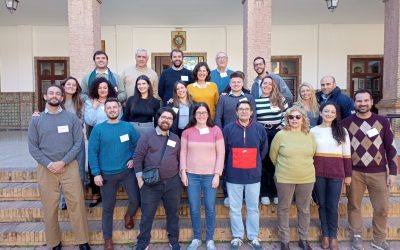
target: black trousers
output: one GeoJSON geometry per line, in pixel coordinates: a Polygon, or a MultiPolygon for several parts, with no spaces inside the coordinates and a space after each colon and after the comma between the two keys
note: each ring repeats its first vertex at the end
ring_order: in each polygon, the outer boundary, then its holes
{"type": "Polygon", "coordinates": [[[133,168],[125,171],[121,173],[108,175],[104,174],[102,176],[104,181],[104,185],[100,188],[103,199],[102,225],[103,237],[105,240],[112,239],[113,223],[113,215],[116,202],[116,197],[117,191],[121,184],[128,195],[128,203],[127,214],[131,216],[135,215],[140,203],[140,195],[138,187],[137,180],[133,168]]]}
{"type": "Polygon", "coordinates": [[[268,153],[263,160],[262,165],[262,173],[260,189],[260,197],[268,197],[273,198],[277,197],[277,191],[274,179],[275,169],[275,168],[269,156],[269,152],[271,143],[276,134],[279,130],[278,130],[274,128],[270,129],[266,129],[267,134],[268,138],[268,153]]]}
{"type": "MultiPolygon", "coordinates": [[[[94,176],[92,174],[91,170],[90,165],[88,165],[89,179],[90,181],[89,186],[91,189],[93,195],[101,195],[100,188],[100,187],[95,184],[94,180],[94,176]]],[[[89,140],[91,132],[93,128],[94,127],[86,124],[86,129],[87,137],[89,140]]]]}
{"type": "Polygon", "coordinates": [[[177,175],[168,179],[164,180],[159,184],[154,186],[148,186],[144,184],[140,190],[141,200],[141,209],[142,213],[140,225],[140,232],[137,239],[137,247],[144,248],[150,243],[152,224],[160,201],[162,201],[165,210],[167,223],[167,231],[170,244],[179,243],[179,207],[181,196],[181,191],[182,187],[179,175],[177,175]]]}

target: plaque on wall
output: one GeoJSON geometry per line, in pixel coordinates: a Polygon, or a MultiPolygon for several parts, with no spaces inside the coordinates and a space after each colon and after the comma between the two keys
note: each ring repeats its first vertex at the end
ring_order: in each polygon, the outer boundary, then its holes
{"type": "Polygon", "coordinates": [[[183,51],[186,51],[186,31],[172,31],[171,34],[171,49],[179,49],[183,51]]]}

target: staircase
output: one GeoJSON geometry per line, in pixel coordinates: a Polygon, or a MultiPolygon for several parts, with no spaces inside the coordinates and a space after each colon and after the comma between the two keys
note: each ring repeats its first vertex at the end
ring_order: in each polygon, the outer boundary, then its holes
{"type": "MultiPolygon", "coordinates": [[[[45,244],[43,217],[36,178],[36,172],[32,169],[15,171],[8,169],[0,169],[0,246],[37,246],[45,244]]],[[[118,199],[114,214],[114,231],[113,238],[115,243],[131,243],[136,242],[136,238],[139,232],[140,209],[135,217],[135,226],[133,230],[125,230],[123,218],[127,207],[126,193],[121,189],[117,193],[118,199]]],[[[260,206],[260,240],[265,241],[278,241],[277,228],[277,205],[260,206]]],[[[388,227],[387,228],[388,240],[400,240],[400,184],[391,191],[388,227]]],[[[223,199],[222,190],[219,190],[217,196],[216,213],[217,219],[214,240],[219,241],[229,241],[231,237],[229,218],[229,209],[223,206],[223,199]]],[[[103,244],[101,225],[101,216],[102,208],[100,203],[96,208],[87,208],[87,215],[89,226],[91,244],[103,244]]],[[[184,242],[192,240],[192,234],[188,204],[185,192],[182,192],[180,212],[180,241],[184,242]]],[[[169,242],[165,229],[165,212],[161,205],[157,212],[152,231],[152,242],[169,242]]],[[[349,240],[349,233],[347,229],[347,199],[343,193],[339,207],[340,219],[338,236],[339,240],[349,240]]],[[[363,202],[362,211],[364,218],[364,226],[363,237],[367,240],[372,239],[372,226],[371,219],[373,210],[366,193],[363,202]]],[[[59,210],[60,225],[62,230],[62,240],[64,245],[70,245],[75,244],[68,219],[68,211],[59,210]]],[[[308,240],[315,241],[319,239],[319,224],[317,207],[311,204],[311,222],[308,240]]],[[[292,206],[290,214],[291,236],[292,240],[298,239],[296,224],[297,213],[295,206],[292,206]]],[[[91,198],[90,190],[86,190],[86,200],[91,198]]]]}

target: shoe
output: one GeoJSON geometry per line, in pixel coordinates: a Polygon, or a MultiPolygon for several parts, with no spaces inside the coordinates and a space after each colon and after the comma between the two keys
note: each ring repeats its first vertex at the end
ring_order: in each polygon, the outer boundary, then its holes
{"type": "Polygon", "coordinates": [[[290,250],[289,241],[288,243],[282,242],[280,243],[281,249],[282,250],[290,250]]]}
{"type": "Polygon", "coordinates": [[[363,245],[363,240],[361,236],[359,235],[354,235],[352,240],[351,247],[352,250],[364,250],[363,245]]]}
{"type": "Polygon", "coordinates": [[[54,250],[61,250],[62,249],[62,245],[61,242],[56,246],[51,249],[54,250]]]}
{"type": "Polygon", "coordinates": [[[63,203],[61,206],[61,210],[67,210],[67,206],[66,203],[63,203]]]}
{"type": "Polygon", "coordinates": [[[382,250],[392,250],[392,249],[387,241],[383,241],[379,242],[374,240],[371,242],[371,246],[377,249],[382,250]]]}
{"type": "Polygon", "coordinates": [[[231,250],[236,250],[240,249],[240,247],[243,243],[243,241],[239,238],[235,238],[231,241],[230,245],[231,243],[231,250]]]}
{"type": "Polygon", "coordinates": [[[79,247],[80,250],[91,250],[91,248],[89,244],[87,243],[83,243],[85,244],[80,244],[79,247]]]}
{"type": "Polygon", "coordinates": [[[298,243],[298,247],[299,245],[300,249],[305,250],[312,250],[312,248],[308,242],[307,240],[299,240],[298,243]]]}
{"type": "Polygon", "coordinates": [[[149,246],[150,245],[142,246],[136,245],[136,249],[134,250],[148,250],[149,246]]]}
{"type": "Polygon", "coordinates": [[[278,197],[274,197],[273,199],[273,203],[274,205],[278,205],[279,200],[278,197]]]}
{"type": "Polygon", "coordinates": [[[215,244],[213,240],[208,240],[206,244],[206,249],[209,250],[216,250],[216,248],[215,244]]]}
{"type": "Polygon", "coordinates": [[[337,240],[338,239],[335,239],[331,238],[329,244],[329,249],[332,250],[339,250],[339,244],[337,240]]]}
{"type": "Polygon", "coordinates": [[[187,248],[187,250],[196,250],[199,249],[197,248],[201,246],[202,242],[201,240],[197,239],[193,239],[191,243],[187,248]]]}
{"type": "Polygon", "coordinates": [[[224,201],[223,202],[225,207],[229,208],[230,204],[229,203],[229,198],[228,197],[224,198],[224,201]]]}
{"type": "Polygon", "coordinates": [[[329,249],[330,245],[329,241],[329,237],[327,236],[322,236],[321,239],[321,243],[320,245],[322,249],[329,249]]]}
{"type": "Polygon", "coordinates": [[[124,219],[125,224],[125,228],[129,230],[134,228],[134,216],[130,216],[127,214],[125,214],[124,219]]]}
{"type": "Polygon", "coordinates": [[[271,203],[270,199],[268,198],[270,197],[261,197],[261,204],[264,205],[270,205],[271,203]]]}
{"type": "Polygon", "coordinates": [[[170,242],[169,244],[169,248],[170,246],[171,250],[180,250],[181,248],[179,242],[176,242],[172,244],[170,242]]]}
{"type": "Polygon", "coordinates": [[[102,197],[100,197],[96,199],[93,199],[91,203],[89,204],[89,208],[91,208],[95,207],[100,203],[102,202],[102,197]]]}
{"type": "Polygon", "coordinates": [[[104,246],[104,250],[114,250],[113,246],[113,242],[112,239],[109,239],[105,240],[104,246]]]}
{"type": "Polygon", "coordinates": [[[248,242],[248,244],[251,248],[252,247],[253,250],[261,250],[263,249],[260,242],[258,238],[256,238],[248,242]]]}

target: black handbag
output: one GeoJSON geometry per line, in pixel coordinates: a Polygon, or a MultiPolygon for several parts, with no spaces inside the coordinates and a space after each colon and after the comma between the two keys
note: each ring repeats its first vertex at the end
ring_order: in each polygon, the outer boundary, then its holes
{"type": "Polygon", "coordinates": [[[162,150],[159,164],[155,166],[146,166],[142,172],[142,177],[145,184],[149,186],[153,186],[159,184],[161,181],[159,170],[160,165],[166,149],[168,138],[169,140],[169,135],[166,139],[162,150]]]}

